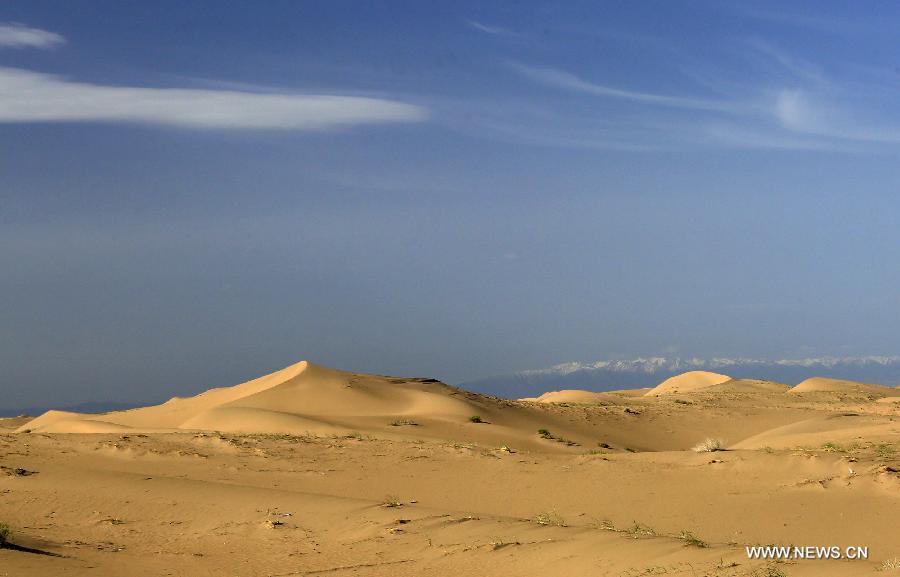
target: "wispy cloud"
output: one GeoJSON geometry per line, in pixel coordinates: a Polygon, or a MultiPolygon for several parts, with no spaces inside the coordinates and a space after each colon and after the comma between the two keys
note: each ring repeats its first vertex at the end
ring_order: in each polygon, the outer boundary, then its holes
{"type": "Polygon", "coordinates": [[[684,145],[793,150],[873,150],[872,145],[900,143],[900,127],[889,113],[894,103],[884,84],[851,82],[828,74],[824,67],[790,53],[767,41],[754,38],[741,42],[742,73],[740,79],[705,75],[702,84],[705,91],[715,94],[714,98],[691,95],[673,95],[651,91],[639,91],[591,81],[565,70],[514,63],[507,64],[517,74],[537,84],[609,101],[603,108],[606,127],[617,121],[618,129],[597,131],[590,119],[590,100],[574,101],[555,111],[564,118],[536,131],[535,140],[547,140],[547,135],[554,134],[551,145],[561,142],[593,148],[599,143],[612,148],[642,150],[684,145]],[[628,108],[616,108],[615,101],[631,104],[628,108]],[[577,122],[565,121],[577,116],[577,122]]]}
{"type": "Polygon", "coordinates": [[[513,63],[510,67],[525,77],[536,82],[561,89],[599,96],[633,101],[648,104],[672,107],[711,111],[737,111],[740,107],[735,103],[727,101],[709,100],[634,91],[608,86],[587,81],[572,73],[548,67],[536,67],[513,63]]]}
{"type": "Polygon", "coordinates": [[[512,31],[504,27],[489,25],[474,20],[470,20],[466,22],[468,26],[474,29],[487,34],[499,36],[506,35],[515,35],[512,31]]]}
{"type": "Polygon", "coordinates": [[[65,38],[57,33],[36,28],[29,27],[18,23],[0,23],[0,48],[32,48],[49,49],[65,43],[65,38]]]}
{"type": "Polygon", "coordinates": [[[77,122],[123,122],[168,125],[200,129],[252,129],[318,131],[359,125],[421,121],[427,118],[429,112],[421,106],[382,98],[325,94],[257,93],[228,90],[128,87],[93,84],[69,80],[62,77],[20,69],[0,67],[0,123],[77,122]]]}

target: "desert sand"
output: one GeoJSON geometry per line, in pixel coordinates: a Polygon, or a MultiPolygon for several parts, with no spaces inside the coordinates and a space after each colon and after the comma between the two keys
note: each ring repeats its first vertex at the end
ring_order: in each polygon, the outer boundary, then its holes
{"type": "Polygon", "coordinates": [[[793,576],[890,575],[900,555],[900,402],[900,389],[822,378],[810,379],[796,386],[696,372],[674,377],[651,389],[611,392],[557,391],[517,401],[475,394],[429,379],[354,374],[301,362],[255,380],[150,407],[95,415],[51,411],[35,418],[0,419],[0,522],[10,526],[9,545],[0,549],[0,575],[373,576],[578,576],[582,575],[793,576]],[[799,560],[777,563],[746,558],[746,545],[868,546],[869,560],[799,560]],[[726,450],[700,453],[692,448],[713,438],[726,450]]]}

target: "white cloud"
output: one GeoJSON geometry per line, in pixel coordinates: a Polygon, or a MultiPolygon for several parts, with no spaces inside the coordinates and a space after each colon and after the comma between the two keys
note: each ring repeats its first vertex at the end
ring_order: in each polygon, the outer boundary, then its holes
{"type": "Polygon", "coordinates": [[[562,89],[599,96],[633,101],[670,107],[714,111],[725,111],[736,112],[739,108],[733,102],[698,99],[624,90],[589,82],[571,73],[548,67],[535,67],[518,64],[511,64],[513,69],[527,78],[536,82],[562,89]]]}
{"type": "Polygon", "coordinates": [[[472,28],[490,35],[510,35],[513,33],[507,29],[502,27],[489,25],[470,20],[466,23],[472,28]]]}
{"type": "Polygon", "coordinates": [[[427,110],[419,106],[381,98],[319,94],[255,93],[227,90],[107,86],[73,81],[57,76],[20,69],[0,67],[0,123],[73,122],[124,122],[156,124],[205,129],[324,130],[366,124],[422,121],[428,116],[427,110]]]}
{"type": "Polygon", "coordinates": [[[57,33],[30,27],[17,23],[0,23],[0,48],[41,48],[43,49],[52,48],[61,44],[65,43],[65,38],[57,33]]]}

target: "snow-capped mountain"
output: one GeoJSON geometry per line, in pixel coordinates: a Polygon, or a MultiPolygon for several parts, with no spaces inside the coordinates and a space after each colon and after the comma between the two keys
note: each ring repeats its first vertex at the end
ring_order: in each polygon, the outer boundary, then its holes
{"type": "Polygon", "coordinates": [[[629,388],[652,387],[667,378],[690,370],[703,370],[724,373],[736,378],[753,378],[770,380],[793,385],[807,378],[820,376],[897,386],[900,382],[900,356],[867,356],[863,357],[826,357],[776,360],[745,358],[690,358],[652,357],[627,360],[612,360],[564,363],[541,369],[524,370],[516,373],[483,378],[461,384],[465,389],[513,398],[536,395],[550,390],[569,389],[581,389],[599,391],[629,388]]]}

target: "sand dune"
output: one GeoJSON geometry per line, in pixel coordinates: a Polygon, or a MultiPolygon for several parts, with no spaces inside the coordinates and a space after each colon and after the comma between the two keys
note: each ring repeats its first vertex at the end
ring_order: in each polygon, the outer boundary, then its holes
{"type": "Polygon", "coordinates": [[[52,433],[95,433],[203,431],[328,435],[363,433],[398,438],[404,437],[454,439],[531,447],[551,447],[555,450],[576,446],[540,438],[537,429],[551,429],[556,437],[583,441],[590,428],[530,406],[461,390],[432,379],[392,377],[345,372],[302,361],[268,375],[234,386],[211,389],[193,397],[174,398],[160,405],[97,415],[50,411],[22,425],[17,432],[52,433]]]}
{"type": "Polygon", "coordinates": [[[271,431],[292,432],[319,432],[341,428],[335,424],[344,420],[379,416],[384,418],[419,417],[460,421],[484,408],[468,400],[456,390],[436,381],[361,375],[334,370],[303,361],[263,377],[230,387],[211,389],[193,397],[172,399],[162,405],[96,415],[51,411],[21,427],[37,432],[73,432],[73,428],[116,431],[126,429],[159,431],[184,429],[259,432],[271,431]]]}
{"type": "Polygon", "coordinates": [[[646,393],[646,396],[657,396],[678,393],[690,392],[704,389],[733,379],[729,376],[712,372],[702,371],[691,371],[667,379],[646,393]]]}
{"type": "Polygon", "coordinates": [[[840,393],[850,393],[871,395],[875,395],[880,397],[900,395],[900,391],[894,388],[881,385],[821,377],[814,377],[805,380],[790,389],[789,393],[819,393],[823,392],[840,393]]]}
{"type": "MultiPolygon", "coordinates": [[[[744,544],[868,544],[873,558],[856,564],[805,561],[787,567],[790,577],[874,574],[884,561],[900,555],[895,535],[885,529],[899,516],[900,396],[879,396],[898,390],[879,387],[876,394],[785,394],[786,385],[706,373],[687,373],[647,390],[596,393],[576,390],[553,391],[522,403],[475,394],[433,380],[348,373],[302,361],[258,379],[145,408],[91,415],[51,410],[35,419],[0,419],[0,492],[14,545],[61,555],[57,558],[0,547],[0,574],[109,577],[155,575],[432,575],[717,575],[739,577],[778,575],[767,562],[747,560],[744,544]],[[697,454],[690,448],[709,437],[723,439],[727,451],[697,454]]],[[[849,389],[820,379],[803,388],[849,389]]]]}

